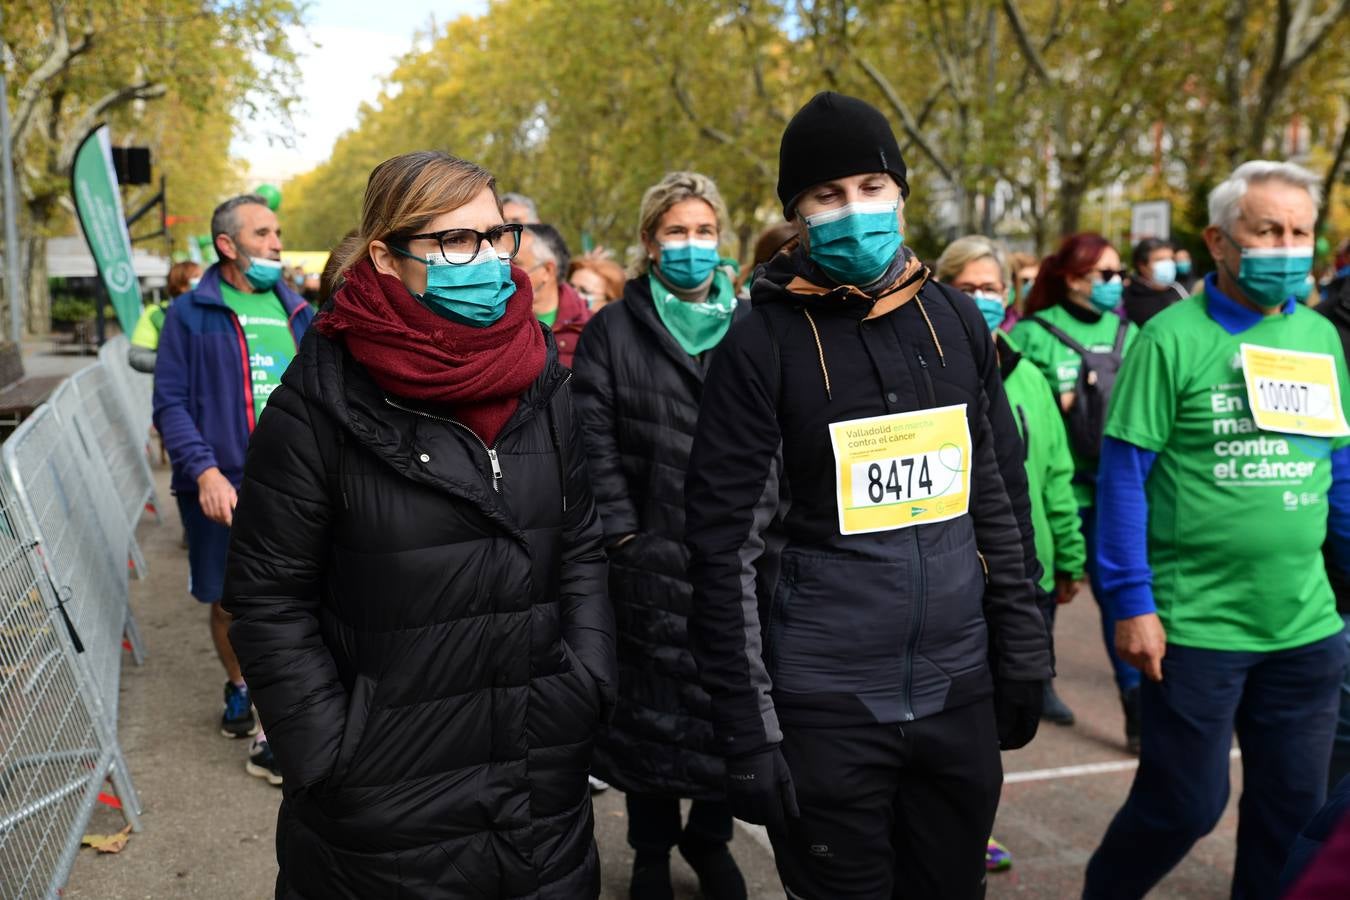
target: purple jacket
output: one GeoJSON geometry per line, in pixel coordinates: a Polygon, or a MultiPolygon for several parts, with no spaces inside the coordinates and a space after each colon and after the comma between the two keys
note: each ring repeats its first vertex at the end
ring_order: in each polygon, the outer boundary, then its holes
{"type": "MultiPolygon", "coordinates": [[[[246,341],[238,319],[222,298],[218,263],[206,271],[195,289],[173,300],[164,322],[155,366],[153,419],[172,463],[172,492],[196,494],[198,475],[215,465],[237,489],[241,485],[246,447],[256,423],[246,341]]],[[[285,309],[297,348],[315,313],[304,299],[279,282],[274,290],[285,309]]]]}

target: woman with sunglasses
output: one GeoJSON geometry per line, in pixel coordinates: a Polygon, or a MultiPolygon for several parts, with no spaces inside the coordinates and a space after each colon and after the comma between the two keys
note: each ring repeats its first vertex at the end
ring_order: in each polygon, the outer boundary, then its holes
{"type": "Polygon", "coordinates": [[[1101,616],[1104,639],[1124,710],[1127,745],[1131,752],[1139,752],[1138,699],[1139,671],[1120,658],[1114,645],[1114,619],[1101,592],[1095,539],[1096,527],[1095,498],[1097,460],[1105,419],[1105,406],[1122,356],[1127,352],[1139,329],[1119,315],[1124,275],[1119,254],[1103,236],[1093,233],[1079,233],[1064,239],[1057,251],[1043,260],[1026,304],[1027,317],[1010,332],[1023,355],[1041,370],[1057,394],[1066,422],[1075,468],[1073,486],[1087,546],[1087,572],[1101,616]]]}
{"type": "Polygon", "coordinates": [[[253,435],[235,516],[224,603],[234,617],[231,636],[285,782],[278,827],[278,897],[597,897],[600,885],[587,774],[593,731],[612,703],[616,667],[603,543],[566,371],[533,313],[529,277],[512,265],[522,226],[504,224],[494,178],[476,164],[426,150],[397,157],[375,167],[366,190],[361,227],[342,264],[344,280],[290,366],[253,435]]]}

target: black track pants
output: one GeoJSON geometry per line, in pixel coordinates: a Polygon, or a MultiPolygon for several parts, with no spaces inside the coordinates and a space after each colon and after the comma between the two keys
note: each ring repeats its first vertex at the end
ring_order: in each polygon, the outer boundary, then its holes
{"type": "Polygon", "coordinates": [[[992,701],[987,699],[909,723],[825,728],[784,726],[783,751],[795,784],[802,817],[790,822],[786,833],[769,833],[787,896],[793,900],[823,900],[913,898],[917,900],[976,900],[984,895],[986,845],[994,820],[1003,778],[992,701]]]}

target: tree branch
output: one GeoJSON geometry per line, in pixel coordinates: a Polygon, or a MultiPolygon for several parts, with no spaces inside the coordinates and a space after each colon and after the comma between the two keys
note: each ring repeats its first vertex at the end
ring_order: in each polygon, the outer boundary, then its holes
{"type": "Polygon", "coordinates": [[[26,138],[26,134],[46,85],[66,71],[74,59],[87,51],[92,46],[93,34],[92,29],[86,28],[77,42],[71,43],[64,4],[50,3],[53,20],[54,32],[48,54],[26,80],[18,92],[18,99],[11,138],[16,157],[26,138]]]}
{"type": "Polygon", "coordinates": [[[87,109],[66,133],[58,160],[58,171],[67,171],[70,167],[79,144],[95,125],[109,110],[136,100],[149,100],[164,97],[168,89],[163,83],[145,82],[140,84],[127,86],[111,91],[103,96],[87,109]]]}
{"type": "MultiPolygon", "coordinates": [[[[1320,233],[1320,229],[1331,207],[1332,196],[1339,181],[1341,169],[1350,155],[1350,116],[1342,128],[1341,135],[1334,158],[1328,168],[1323,181],[1322,202],[1319,210],[1317,226],[1314,233],[1320,233]]],[[[1350,104],[1343,104],[1347,107],[1345,111],[1350,113],[1350,104]]]]}
{"type": "Polygon", "coordinates": [[[692,100],[680,82],[678,73],[671,73],[670,84],[677,103],[690,121],[705,138],[732,148],[752,163],[761,176],[769,182],[774,182],[776,175],[760,155],[753,152],[733,136],[702,121],[694,109],[692,100]]]}
{"type": "Polygon", "coordinates": [[[956,181],[952,168],[930,143],[919,128],[911,112],[901,99],[892,84],[878,69],[865,59],[855,56],[854,59],[881,92],[901,120],[902,127],[913,143],[937,167],[944,179],[955,185],[956,181]]]}
{"type": "Polygon", "coordinates": [[[1009,21],[1016,40],[1020,48],[1032,70],[1043,83],[1050,84],[1056,81],[1050,73],[1040,52],[1030,38],[1025,21],[1015,0],[1002,0],[1002,6],[1009,21]]]}

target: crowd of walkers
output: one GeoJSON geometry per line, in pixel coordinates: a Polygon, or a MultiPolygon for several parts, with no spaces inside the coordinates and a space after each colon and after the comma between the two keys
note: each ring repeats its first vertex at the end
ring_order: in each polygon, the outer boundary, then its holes
{"type": "Polygon", "coordinates": [[[784,221],[765,231],[746,270],[723,254],[730,218],[717,184],[697,172],[670,172],[643,194],[628,271],[599,250],[576,258],[528,197],[503,192],[481,166],[436,150],[405,153],[373,169],[357,226],[331,255],[318,314],[281,279],[278,217],[258,195],[231,198],[212,217],[217,264],[177,272],[179,298],[147,313],[132,354],[155,373],[155,410],[187,536],[191,594],[204,605],[226,677],[221,732],[250,740],[246,770],[281,788],[276,897],[588,898],[600,893],[591,793],[612,787],[625,793],[633,900],[672,897],[671,853],[684,857],[709,900],[745,900],[746,884],[729,849],[735,818],[765,826],[788,898],[978,898],[1010,852],[991,836],[1003,781],[1002,754],[1028,745],[1042,720],[1072,725],[1075,714],[1055,691],[1055,610],[1090,587],[1121,705],[1123,746],[1140,757],[1132,788],[1086,868],[1085,898],[1142,898],[1215,826],[1228,801],[1230,744],[1236,732],[1244,760],[1233,896],[1247,898],[1349,896],[1350,780],[1325,800],[1350,767],[1350,425],[1347,420],[1350,277],[1333,283],[1316,311],[1307,306],[1320,180],[1294,163],[1248,161],[1211,192],[1204,240],[1215,269],[1199,281],[1184,250],[1151,238],[1123,253],[1097,233],[1072,234],[1042,260],[972,234],[926,262],[904,244],[910,177],[890,123],[867,102],[827,91],[814,97],[785,126],[776,187],[784,221]]]}

